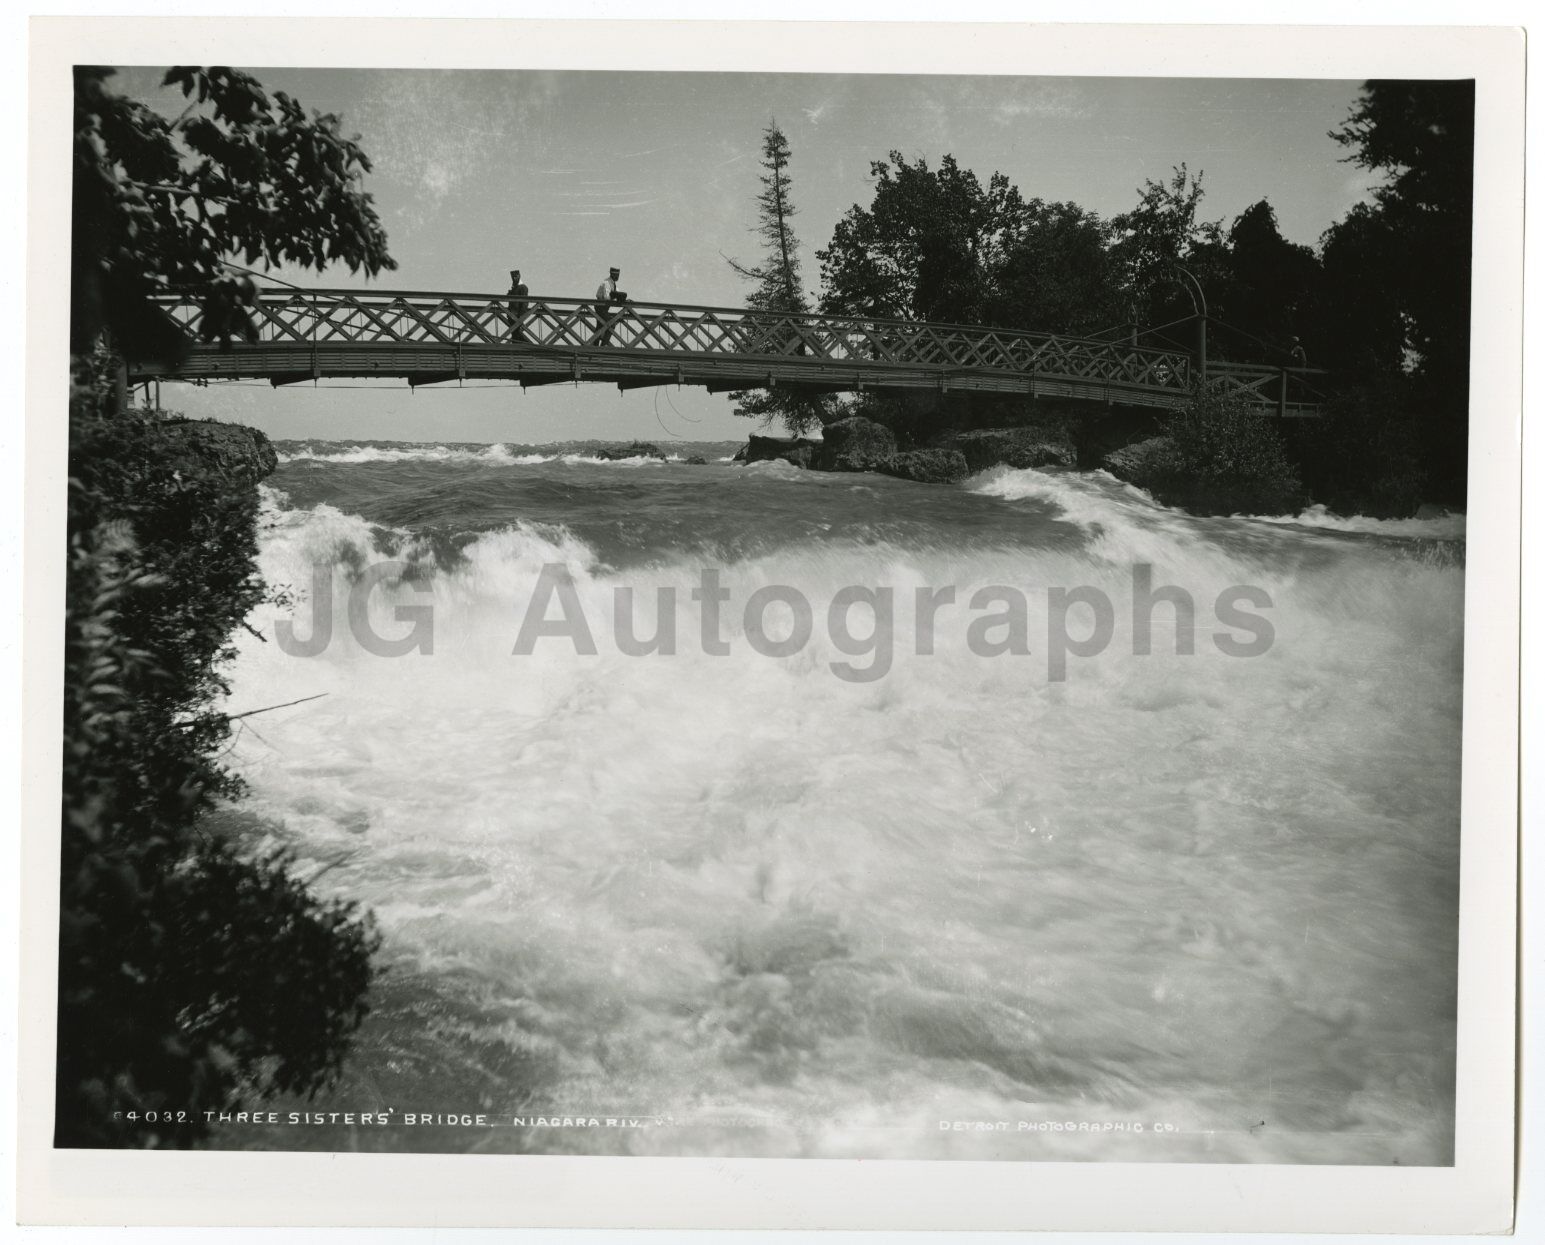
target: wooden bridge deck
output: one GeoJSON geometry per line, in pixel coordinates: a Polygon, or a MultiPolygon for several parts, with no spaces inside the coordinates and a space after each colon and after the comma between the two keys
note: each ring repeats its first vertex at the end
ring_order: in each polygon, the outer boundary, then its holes
{"type": "MultiPolygon", "coordinates": [[[[616,383],[621,389],[686,383],[718,391],[773,387],[809,392],[877,390],[966,390],[1081,399],[1104,403],[1174,409],[1187,399],[1196,369],[1190,354],[1118,342],[981,327],[815,314],[803,315],[701,306],[629,302],[604,319],[588,299],[527,296],[523,312],[498,295],[320,289],[302,291],[264,290],[251,312],[258,339],[221,344],[201,341],[204,311],[196,299],[166,296],[159,305],[191,340],[187,355],[177,363],[131,361],[130,379],[230,380],[258,377],[279,385],[332,378],[393,377],[417,386],[475,379],[508,379],[526,386],[578,381],[616,383]]],[[[1241,392],[1267,414],[1318,415],[1317,398],[1304,382],[1305,369],[1231,363],[1209,366],[1208,382],[1241,392]]]]}

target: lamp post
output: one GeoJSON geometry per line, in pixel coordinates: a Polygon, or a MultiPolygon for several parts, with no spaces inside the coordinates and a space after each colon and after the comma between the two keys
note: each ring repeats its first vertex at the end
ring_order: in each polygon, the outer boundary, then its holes
{"type": "Polygon", "coordinates": [[[1200,378],[1203,384],[1207,382],[1208,364],[1208,349],[1207,336],[1208,312],[1204,289],[1195,275],[1178,263],[1173,263],[1174,269],[1190,281],[1189,287],[1182,283],[1193,304],[1193,311],[1197,319],[1198,358],[1200,378]],[[1195,294],[1190,293],[1194,286],[1195,294]]]}

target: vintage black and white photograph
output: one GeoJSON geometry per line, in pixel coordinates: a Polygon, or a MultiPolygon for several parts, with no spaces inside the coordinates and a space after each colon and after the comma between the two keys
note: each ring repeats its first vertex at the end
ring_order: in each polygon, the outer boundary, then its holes
{"type": "Polygon", "coordinates": [[[1450,1167],[1455,1161],[1474,197],[1476,81],[1454,77],[1104,76],[147,64],[74,65],[62,790],[53,1147],[84,1149],[1450,1167]]]}

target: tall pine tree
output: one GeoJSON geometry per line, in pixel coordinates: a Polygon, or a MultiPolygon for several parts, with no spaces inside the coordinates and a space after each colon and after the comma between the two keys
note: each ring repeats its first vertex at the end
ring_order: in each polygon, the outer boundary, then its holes
{"type": "MultiPolygon", "coordinates": [[[[751,310],[804,314],[812,309],[801,284],[798,244],[790,222],[797,211],[790,196],[791,180],[788,171],[790,152],[787,140],[774,119],[764,131],[761,184],[763,188],[756,198],[758,221],[753,231],[763,240],[764,258],[759,264],[747,265],[730,258],[731,268],[755,286],[745,302],[751,310]]],[[[831,398],[785,390],[760,389],[731,392],[736,414],[766,421],[780,420],[790,432],[799,433],[823,424],[832,410],[831,398]]]]}

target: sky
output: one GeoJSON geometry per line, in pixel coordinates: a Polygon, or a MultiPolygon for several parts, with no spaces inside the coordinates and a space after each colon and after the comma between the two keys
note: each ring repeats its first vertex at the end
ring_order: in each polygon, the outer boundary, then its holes
{"type": "MultiPolygon", "coordinates": [[[[366,180],[400,268],[371,283],[341,268],[322,274],[285,269],[274,274],[296,284],[499,293],[515,267],[535,295],[588,296],[613,264],[623,269],[619,286],[638,300],[740,306],[747,288],[725,259],[758,260],[753,228],[763,129],[774,118],[788,136],[804,282],[815,292],[820,270],[815,255],[847,208],[872,201],[871,163],[894,151],[934,166],[948,152],[983,179],[1000,170],[1028,197],[1073,201],[1106,217],[1132,207],[1146,179],[1161,180],[1179,163],[1203,174],[1202,217],[1226,223],[1263,196],[1271,202],[1285,237],[1311,246],[1377,183],[1327,135],[1348,117],[1360,84],[1347,81],[1124,78],[298,69],[252,67],[265,88],[285,90],[310,109],[341,114],[344,133],[357,134],[374,167],[366,180]]],[[[333,381],[274,390],[264,382],[209,387],[163,386],[163,406],[197,416],[238,419],[279,438],[538,443],[569,439],[722,440],[743,437],[756,423],[733,415],[728,397],[688,388],[619,392],[603,385],[426,389],[333,381]]],[[[181,111],[180,91],[160,89],[161,70],[122,69],[116,85],[166,113],[181,111]]]]}

